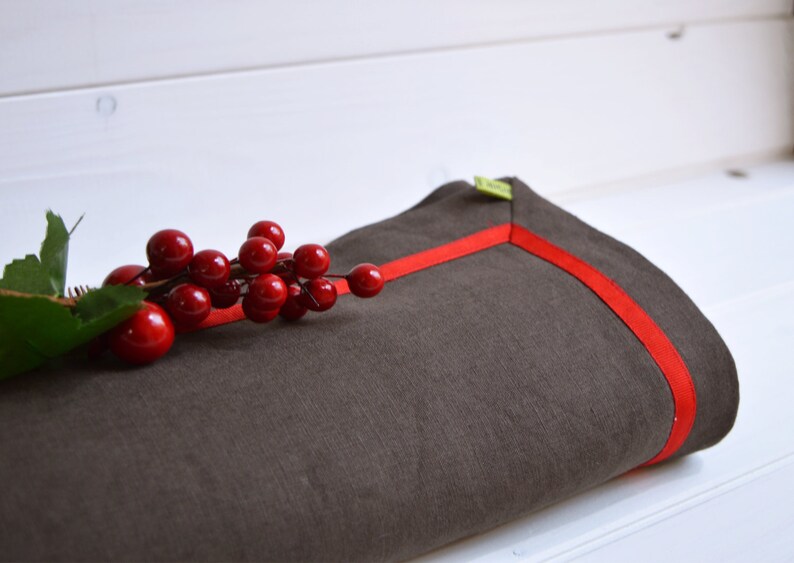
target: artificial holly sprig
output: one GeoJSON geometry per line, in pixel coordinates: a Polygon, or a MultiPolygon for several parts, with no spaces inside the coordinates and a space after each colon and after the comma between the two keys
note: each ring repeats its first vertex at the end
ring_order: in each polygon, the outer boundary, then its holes
{"type": "Polygon", "coordinates": [[[164,355],[171,347],[177,330],[191,330],[205,320],[213,308],[222,309],[241,303],[245,316],[256,322],[269,322],[279,315],[290,322],[299,319],[309,311],[322,312],[336,304],[336,288],[327,277],[345,277],[353,295],[372,298],[383,289],[384,279],[379,269],[370,263],[360,264],[344,275],[327,274],[330,258],[327,249],[317,244],[301,245],[294,253],[280,252],[286,238],[280,226],[272,221],[260,221],[252,226],[236,258],[230,260],[218,250],[204,250],[194,253],[191,240],[182,231],[167,229],[155,233],[147,243],[148,265],[125,265],[113,270],[98,289],[80,288],[65,295],[65,271],[69,237],[59,217],[48,212],[48,232],[39,257],[29,255],[6,266],[0,285],[0,337],[16,333],[14,337],[0,342],[0,378],[22,373],[90,341],[94,350],[106,344],[116,356],[133,364],[149,363],[164,355]]]}
{"type": "MultiPolygon", "coordinates": [[[[322,312],[331,308],[337,300],[337,288],[325,276],[330,264],[329,252],[319,244],[303,244],[294,253],[280,252],[285,240],[283,228],[271,221],[259,221],[251,227],[235,258],[230,260],[220,251],[209,249],[194,253],[192,241],[185,233],[172,228],[156,232],[147,243],[148,266],[132,265],[121,266],[109,274],[103,285],[122,284],[140,286],[147,294],[145,308],[108,334],[108,345],[114,354],[131,363],[148,363],[165,354],[173,342],[175,329],[189,330],[201,324],[209,315],[212,308],[223,309],[241,302],[243,312],[248,319],[260,323],[268,322],[278,316],[291,321],[299,319],[309,311],[322,312]]],[[[353,294],[362,297],[371,297],[379,293],[385,283],[380,270],[372,264],[360,264],[345,276],[353,294]]]]}

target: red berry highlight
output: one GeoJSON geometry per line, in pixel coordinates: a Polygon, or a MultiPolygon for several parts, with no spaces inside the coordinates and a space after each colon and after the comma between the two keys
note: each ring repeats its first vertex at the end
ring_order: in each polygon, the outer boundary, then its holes
{"type": "Polygon", "coordinates": [[[222,285],[228,280],[231,270],[229,261],[224,254],[216,250],[211,250],[203,250],[195,254],[188,266],[188,274],[191,280],[203,287],[210,288],[222,285]]]}
{"type": "Polygon", "coordinates": [[[131,264],[118,267],[109,273],[102,284],[103,286],[114,285],[121,285],[142,286],[147,282],[151,281],[152,275],[144,266],[131,264]]]}
{"type": "Polygon", "coordinates": [[[285,240],[285,235],[283,229],[275,222],[266,220],[255,223],[248,231],[248,238],[260,236],[271,240],[276,246],[277,250],[283,247],[285,240]]]}
{"type": "Polygon", "coordinates": [[[113,354],[128,363],[141,365],[151,363],[165,354],[173,344],[174,336],[174,327],[169,317],[161,307],[153,303],[143,302],[143,308],[111,330],[108,335],[108,344],[113,354]]]}
{"type": "Polygon", "coordinates": [[[247,271],[257,274],[262,274],[270,272],[276,264],[277,256],[277,249],[273,242],[264,237],[257,236],[247,239],[241,246],[238,255],[239,262],[247,271]]]}
{"type": "Polygon", "coordinates": [[[246,297],[254,307],[261,309],[279,309],[286,301],[288,294],[287,287],[284,281],[276,275],[272,274],[264,274],[257,277],[248,284],[248,293],[246,297]]]}
{"type": "Polygon", "coordinates": [[[166,300],[165,305],[168,312],[175,323],[182,328],[188,328],[196,326],[204,320],[209,314],[211,310],[211,303],[210,296],[207,290],[194,284],[187,283],[178,285],[171,290],[166,300]]]}
{"type": "Polygon", "coordinates": [[[308,309],[300,303],[301,288],[296,285],[290,285],[288,288],[288,297],[284,304],[279,311],[279,315],[286,320],[290,321],[294,321],[299,319],[307,313],[308,309]]]}
{"type": "Polygon", "coordinates": [[[212,306],[218,309],[223,309],[228,308],[236,304],[240,297],[241,291],[241,283],[237,280],[228,280],[226,283],[220,286],[208,289],[212,306]]]}
{"type": "Polygon", "coordinates": [[[256,304],[251,300],[249,295],[243,298],[242,307],[244,313],[247,318],[253,322],[262,323],[270,322],[278,315],[279,311],[278,309],[264,309],[256,306],[256,304]]]}
{"type": "Polygon", "coordinates": [[[308,281],[304,286],[304,290],[300,297],[300,304],[310,310],[317,312],[322,312],[328,310],[335,304],[337,297],[337,291],[335,285],[327,279],[319,277],[308,281]]]}
{"type": "Polygon", "coordinates": [[[327,250],[322,246],[318,244],[305,244],[296,249],[293,256],[294,270],[297,275],[309,279],[317,278],[326,273],[330,265],[330,257],[327,250]]]}
{"type": "Polygon", "coordinates": [[[146,251],[148,260],[155,277],[162,279],[176,275],[188,266],[193,256],[193,246],[191,241],[183,232],[173,229],[167,229],[156,232],[148,241],[146,251]]]}
{"type": "Polygon", "coordinates": [[[372,264],[368,263],[364,263],[356,266],[345,276],[351,291],[354,295],[364,298],[370,298],[380,293],[384,286],[385,280],[379,268],[372,264]]]}

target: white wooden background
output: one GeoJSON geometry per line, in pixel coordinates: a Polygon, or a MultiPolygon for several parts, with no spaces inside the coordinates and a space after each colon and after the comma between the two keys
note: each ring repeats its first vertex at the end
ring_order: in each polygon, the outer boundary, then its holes
{"type": "Polygon", "coordinates": [[[794,161],[794,30],[791,0],[500,0],[372,1],[0,0],[0,261],[37,249],[47,207],[72,221],[87,213],[72,242],[69,283],[96,283],[117,264],[142,260],[146,238],[159,227],[178,227],[190,233],[197,245],[234,252],[252,220],[271,217],[286,226],[289,247],[311,240],[325,241],[350,229],[398,213],[447,180],[483,175],[518,175],[549,198],[636,247],[671,274],[715,322],[737,357],[743,399],[736,428],[722,444],[676,463],[626,476],[540,513],[430,555],[430,559],[637,559],[744,560],[761,553],[768,559],[794,558],[794,430],[792,364],[785,354],[794,337],[794,161]]]}

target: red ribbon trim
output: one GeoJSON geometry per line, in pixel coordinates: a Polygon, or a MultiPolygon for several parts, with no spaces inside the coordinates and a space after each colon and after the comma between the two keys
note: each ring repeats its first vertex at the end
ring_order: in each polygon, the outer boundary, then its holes
{"type": "Polygon", "coordinates": [[[522,227],[514,224],[510,242],[532,254],[560,268],[580,281],[598,296],[627,326],[646,348],[668,382],[674,402],[675,412],[670,434],[662,450],[642,466],[658,463],[671,455],[683,445],[693,425],[696,412],[696,398],[695,389],[688,369],[674,346],[660,328],[642,308],[622,289],[613,281],[590,265],[522,227]]]}
{"type": "MultiPolygon", "coordinates": [[[[597,295],[625,324],[645,347],[668,382],[674,403],[675,413],[668,439],[661,451],[640,466],[655,464],[667,458],[677,451],[686,440],[694,423],[696,412],[696,395],[690,373],[678,352],[662,330],[634,300],[613,281],[592,266],[526,229],[517,225],[508,223],[486,229],[455,241],[392,261],[381,266],[386,282],[503,244],[510,243],[556,266],[577,279],[597,295]]],[[[241,320],[245,317],[239,304],[227,309],[215,310],[197,329],[198,330],[241,320]]],[[[350,292],[345,280],[341,279],[335,282],[339,296],[350,292]]]]}
{"type": "MultiPolygon", "coordinates": [[[[503,224],[473,234],[440,246],[406,256],[380,266],[381,271],[388,282],[419,271],[502,244],[510,241],[511,224],[503,224]]],[[[226,309],[215,309],[195,330],[200,330],[245,319],[241,304],[238,304],[226,309]]],[[[340,279],[335,281],[338,295],[344,295],[350,292],[346,280],[340,279]]]]}

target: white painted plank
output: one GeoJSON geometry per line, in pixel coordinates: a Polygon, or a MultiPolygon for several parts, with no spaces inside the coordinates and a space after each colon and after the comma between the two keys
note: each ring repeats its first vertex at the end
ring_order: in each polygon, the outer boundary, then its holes
{"type": "Polygon", "coordinates": [[[410,0],[401,2],[334,0],[306,2],[277,2],[273,0],[202,1],[178,0],[6,0],[0,3],[0,95],[251,68],[432,49],[653,26],[677,26],[687,23],[730,19],[778,17],[791,14],[790,0],[606,0],[597,3],[584,0],[529,2],[518,0],[437,0],[433,2],[410,0]]]}
{"type": "Polygon", "coordinates": [[[681,285],[699,306],[706,309],[738,299],[759,289],[794,280],[794,261],[780,258],[788,252],[794,256],[794,160],[749,168],[746,178],[737,178],[721,173],[685,181],[568,202],[564,206],[596,227],[639,250],[681,285]]]}
{"type": "Polygon", "coordinates": [[[574,560],[597,562],[601,561],[634,563],[640,555],[645,563],[687,562],[712,563],[742,563],[750,561],[791,561],[794,557],[794,463],[790,462],[777,470],[700,503],[695,503],[673,518],[666,518],[649,528],[642,527],[633,534],[607,544],[574,560]]]}
{"type": "Polygon", "coordinates": [[[309,240],[321,242],[410,206],[441,182],[478,175],[517,174],[545,194],[741,155],[791,149],[792,132],[786,116],[792,101],[790,54],[782,47],[791,36],[791,25],[780,20],[692,27],[682,41],[669,41],[662,32],[650,31],[325,65],[0,100],[0,222],[13,236],[0,239],[0,260],[5,261],[20,253],[20,241],[37,241],[44,208],[51,207],[73,221],[83,212],[88,213],[75,241],[70,282],[95,283],[118,262],[141,261],[144,241],[158,228],[176,226],[193,235],[198,246],[212,246],[233,253],[247,225],[263,216],[284,222],[291,246],[309,240]]]}
{"type": "MultiPolygon", "coordinates": [[[[680,530],[681,549],[703,554],[714,542],[686,531],[710,526],[711,519],[718,519],[723,500],[694,513],[689,509],[722,496],[739,511],[744,493],[731,500],[734,490],[794,462],[794,434],[786,430],[794,427],[794,412],[790,407],[794,369],[789,356],[794,334],[794,268],[786,257],[794,255],[794,161],[750,169],[745,180],[714,176],[650,189],[632,190],[568,204],[581,218],[617,235],[669,271],[699,303],[725,339],[737,362],[741,399],[736,425],[728,436],[717,446],[668,464],[632,472],[581,495],[477,537],[457,543],[428,555],[422,561],[448,561],[567,560],[593,552],[593,560],[616,560],[611,555],[625,555],[625,560],[646,560],[646,550],[633,549],[648,542],[633,541],[632,535],[648,528],[640,537],[662,547],[670,529],[680,530]],[[741,229],[723,228],[735,222],[730,212],[740,208],[752,228],[741,229]],[[718,237],[703,236],[698,227],[705,219],[715,227],[718,237]],[[757,248],[770,242],[779,253],[776,259],[756,252],[757,248]],[[668,239],[673,230],[691,234],[685,245],[668,239]],[[731,276],[745,281],[726,293],[720,285],[731,276]],[[706,275],[681,281],[681,273],[700,270],[706,275]],[[721,254],[725,259],[704,263],[703,256],[721,254]],[[651,530],[657,522],[664,522],[658,533],[651,530]],[[676,258],[668,254],[669,247],[676,246],[676,258]],[[628,542],[625,550],[619,545],[626,537],[628,542]],[[668,224],[655,221],[669,217],[668,224]]],[[[781,503],[777,515],[789,522],[794,518],[794,498],[789,489],[766,489],[771,494],[753,500],[759,504],[781,503]]],[[[738,533],[731,527],[726,529],[747,541],[763,541],[772,525],[765,515],[738,533]]],[[[664,560],[681,560],[672,555],[664,560]]]]}

